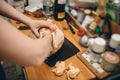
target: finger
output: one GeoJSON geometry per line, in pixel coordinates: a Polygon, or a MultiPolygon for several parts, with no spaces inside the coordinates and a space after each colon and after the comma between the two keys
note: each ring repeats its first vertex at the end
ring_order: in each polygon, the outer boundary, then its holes
{"type": "Polygon", "coordinates": [[[55,24],[52,24],[51,26],[49,26],[51,30],[51,31],[55,31],[57,29],[57,26],[55,24]],[[53,26],[53,27],[52,27],[53,26]]]}
{"type": "Polygon", "coordinates": [[[39,25],[49,28],[51,31],[55,31],[57,27],[56,25],[51,22],[47,21],[43,21],[42,24],[39,25]]]}
{"type": "Polygon", "coordinates": [[[51,21],[46,21],[49,22],[50,25],[49,26],[52,31],[55,31],[57,27],[58,26],[54,25],[56,24],[51,21]],[[51,27],[52,27],[52,28],[51,29],[51,27]]]}
{"type": "Polygon", "coordinates": [[[40,35],[37,29],[32,29],[33,32],[38,39],[40,36],[40,35]]]}

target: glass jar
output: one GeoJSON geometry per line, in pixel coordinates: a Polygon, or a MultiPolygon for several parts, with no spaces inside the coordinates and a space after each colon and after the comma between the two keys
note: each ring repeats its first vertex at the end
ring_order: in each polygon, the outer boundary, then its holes
{"type": "Polygon", "coordinates": [[[54,11],[54,16],[55,20],[61,21],[65,19],[65,10],[66,0],[55,0],[54,11]]]}
{"type": "Polygon", "coordinates": [[[22,0],[14,0],[13,4],[14,8],[22,13],[24,12],[24,1],[22,0]]]}
{"type": "Polygon", "coordinates": [[[50,17],[52,14],[53,16],[53,2],[50,0],[44,0],[43,3],[43,13],[46,18],[46,19],[50,17]]]}

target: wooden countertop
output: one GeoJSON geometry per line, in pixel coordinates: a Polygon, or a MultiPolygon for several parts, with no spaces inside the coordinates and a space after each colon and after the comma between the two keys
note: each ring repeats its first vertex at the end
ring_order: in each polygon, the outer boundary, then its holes
{"type": "MultiPolygon", "coordinates": [[[[40,66],[38,67],[31,67],[33,66],[25,67],[25,69],[27,74],[28,80],[67,80],[67,78],[65,74],[62,76],[58,77],[55,75],[54,74],[51,70],[52,70],[52,67],[50,67],[44,63],[40,66]]],[[[96,77],[85,65],[81,60],[80,62],[80,58],[79,60],[76,55],[73,56],[65,60],[65,62],[68,66],[69,63],[71,63],[76,67],[77,67],[81,70],[79,74],[75,80],[87,80],[96,78],[96,77]]],[[[64,30],[63,28],[65,24],[66,26],[66,22],[64,21],[57,21],[53,20],[54,24],[55,22],[56,24],[63,32],[65,37],[69,40],[81,51],[85,50],[87,48],[85,48],[81,46],[80,47],[79,40],[79,35],[78,37],[77,33],[74,34],[74,36],[68,28],[68,30],[64,30]]],[[[21,30],[25,35],[29,35],[30,31],[31,30],[21,30]]],[[[24,25],[22,24],[16,24],[16,22],[12,20],[11,19],[11,23],[15,26],[18,27],[20,25],[24,25]]],[[[38,19],[39,20],[44,18],[35,18],[31,16],[28,16],[34,19],[38,19]]]]}

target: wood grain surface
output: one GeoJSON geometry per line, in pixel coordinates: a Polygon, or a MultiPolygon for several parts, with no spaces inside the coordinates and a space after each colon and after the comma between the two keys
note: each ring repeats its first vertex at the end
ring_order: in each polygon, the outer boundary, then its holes
{"type": "MultiPolygon", "coordinates": [[[[67,80],[66,74],[64,72],[63,76],[58,77],[51,71],[53,67],[50,67],[44,63],[38,67],[31,67],[33,66],[26,67],[25,65],[25,69],[27,74],[28,80],[67,80]]],[[[96,78],[96,77],[87,67],[80,59],[78,59],[76,55],[73,56],[65,60],[66,65],[69,65],[67,64],[72,63],[74,66],[79,68],[80,69],[80,73],[79,74],[75,80],[88,80],[96,78]]],[[[53,18],[52,20],[63,32],[65,37],[69,40],[79,49],[80,49],[80,51],[87,49],[83,47],[79,44],[79,36],[77,34],[77,30],[74,28],[76,32],[75,34],[72,34],[69,28],[68,29],[64,29],[64,27],[66,24],[66,22],[64,21],[55,21],[53,18]]],[[[31,30],[20,30],[23,34],[28,35],[29,35],[30,31],[31,30]]],[[[16,21],[11,20],[11,23],[16,27],[20,26],[18,25],[24,25],[22,24],[16,24],[16,21]]],[[[28,16],[34,19],[40,20],[44,18],[35,18],[31,16],[28,16]]],[[[67,54],[69,54],[68,52],[67,54]]]]}

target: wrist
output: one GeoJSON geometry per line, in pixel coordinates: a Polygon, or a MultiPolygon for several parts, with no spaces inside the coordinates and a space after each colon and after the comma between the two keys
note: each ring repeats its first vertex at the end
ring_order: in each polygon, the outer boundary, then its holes
{"type": "Polygon", "coordinates": [[[24,21],[26,25],[28,25],[30,28],[34,22],[30,17],[29,19],[28,19],[25,21],[24,21]]]}

